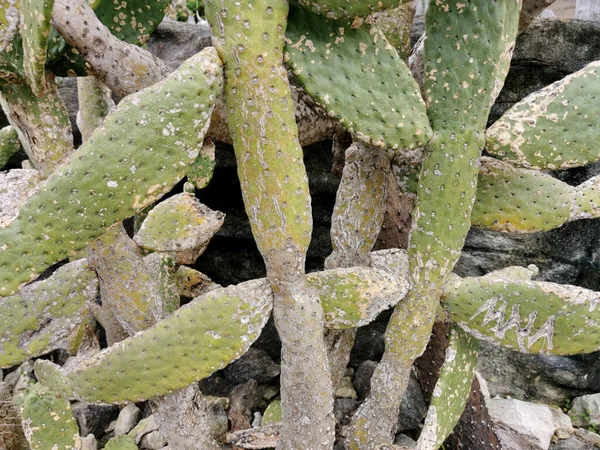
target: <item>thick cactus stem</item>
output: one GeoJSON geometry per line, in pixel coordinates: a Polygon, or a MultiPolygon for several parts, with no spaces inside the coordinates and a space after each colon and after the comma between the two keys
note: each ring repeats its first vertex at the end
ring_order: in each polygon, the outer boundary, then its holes
{"type": "Polygon", "coordinates": [[[8,126],[0,129],[0,170],[4,168],[12,156],[15,154],[21,149],[21,145],[15,128],[11,126],[8,126]]]}
{"type": "Polygon", "coordinates": [[[371,394],[355,414],[347,447],[351,450],[373,449],[378,444],[391,442],[402,393],[405,389],[412,363],[424,351],[432,328],[439,299],[446,281],[459,257],[470,223],[470,216],[477,186],[478,160],[483,144],[482,134],[492,105],[501,89],[509,66],[517,30],[520,0],[500,0],[492,3],[486,0],[475,0],[465,3],[440,0],[430,4],[426,19],[427,38],[425,42],[425,90],[429,117],[436,136],[429,145],[430,152],[423,162],[417,193],[417,198],[409,244],[409,271],[413,286],[405,301],[396,307],[386,331],[386,351],[373,377],[371,394]],[[462,71],[450,72],[447,68],[450,61],[462,71]]]}
{"type": "Polygon", "coordinates": [[[141,227],[134,237],[134,241],[145,250],[168,253],[175,259],[178,264],[193,264],[206,248],[210,240],[222,225],[225,217],[223,213],[212,210],[203,204],[190,193],[183,192],[168,199],[154,207],[143,222],[141,227]]]}
{"type": "Polygon", "coordinates": [[[19,218],[0,231],[0,296],[10,295],[24,282],[29,281],[51,264],[79,251],[113,224],[130,216],[154,202],[168,191],[185,175],[187,167],[196,159],[208,125],[213,105],[222,88],[221,64],[214,48],[207,48],[186,62],[165,80],[123,100],[115,111],[70,160],[41,185],[39,193],[30,197],[19,218]]]}
{"type": "Polygon", "coordinates": [[[357,16],[362,17],[366,16],[375,12],[396,7],[401,4],[407,3],[411,0],[320,0],[299,0],[300,4],[310,9],[314,12],[330,18],[352,18],[357,16]]]}
{"type": "Polygon", "coordinates": [[[45,66],[47,56],[48,40],[51,28],[51,17],[54,0],[29,0],[20,2],[22,20],[21,35],[23,39],[23,68],[27,81],[35,95],[39,96],[43,93],[46,84],[45,71],[44,64],[45,66]]]}
{"type": "Polygon", "coordinates": [[[282,436],[277,448],[286,450],[305,449],[323,450],[332,448],[334,437],[333,396],[324,338],[323,309],[317,294],[306,282],[304,271],[306,253],[311,236],[312,220],[308,182],[294,114],[294,107],[286,72],[282,65],[283,47],[289,6],[287,0],[264,0],[248,3],[231,0],[206,0],[205,5],[208,19],[212,26],[216,44],[226,66],[226,103],[229,115],[228,122],[234,145],[245,206],[257,245],[265,261],[268,278],[275,293],[274,318],[282,343],[281,391],[284,420],[282,436]]]}
{"type": "Polygon", "coordinates": [[[27,84],[13,84],[2,87],[2,107],[11,123],[19,134],[21,142],[30,160],[41,173],[43,178],[47,178],[57,166],[66,160],[74,150],[71,124],[65,107],[59,96],[58,88],[53,80],[47,79],[43,96],[37,97],[27,84]]]}
{"type": "Polygon", "coordinates": [[[38,384],[32,390],[25,398],[21,413],[23,420],[23,430],[32,450],[76,450],[81,448],[81,440],[77,423],[74,418],[68,401],[45,389],[38,384]]]}
{"type": "Polygon", "coordinates": [[[424,427],[420,434],[416,450],[437,450],[450,434],[462,415],[466,402],[469,396],[475,369],[476,369],[479,344],[477,340],[460,329],[461,328],[452,329],[449,342],[439,377],[435,387],[426,418],[424,427]]]}
{"type": "Polygon", "coordinates": [[[372,35],[367,29],[354,29],[348,21],[336,21],[325,18],[296,7],[290,15],[290,23],[286,34],[285,61],[310,95],[327,110],[328,114],[335,117],[360,140],[372,145],[397,149],[410,148],[424,145],[432,136],[424,105],[417,85],[404,62],[384,37],[374,30],[372,35]]]}
{"type": "Polygon", "coordinates": [[[94,130],[102,125],[104,119],[115,106],[109,89],[97,78],[92,75],[87,77],[80,77],[77,79],[78,87],[78,94],[79,110],[77,116],[77,125],[81,133],[83,142],[88,140],[94,130]]]}
{"type": "Polygon", "coordinates": [[[90,320],[88,302],[93,303],[97,294],[98,284],[96,276],[83,259],[60,267],[50,278],[27,286],[17,295],[4,298],[0,304],[0,367],[7,368],[23,362],[28,358],[38,356],[58,348],[65,348],[75,353],[82,338],[83,328],[90,320]]]}
{"type": "Polygon", "coordinates": [[[457,279],[448,287],[443,299],[443,305],[453,320],[466,331],[479,339],[493,342],[522,352],[564,355],[593,352],[600,348],[600,334],[598,330],[600,323],[600,315],[597,306],[600,301],[600,293],[574,286],[516,278],[511,275],[507,276],[505,270],[474,278],[457,279]]]}
{"type": "Polygon", "coordinates": [[[597,113],[600,103],[600,61],[595,61],[578,71],[530,95],[515,105],[487,130],[487,151],[492,155],[509,163],[529,168],[542,169],[563,169],[585,165],[600,160],[600,152],[597,146],[599,135],[597,124],[597,113]]]}

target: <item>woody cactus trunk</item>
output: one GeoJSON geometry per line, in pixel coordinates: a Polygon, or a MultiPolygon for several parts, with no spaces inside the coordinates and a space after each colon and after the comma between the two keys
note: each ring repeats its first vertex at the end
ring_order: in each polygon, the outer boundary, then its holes
{"type": "MultiPolygon", "coordinates": [[[[3,108],[12,125],[0,133],[0,163],[4,164],[22,145],[34,170],[0,173],[0,187],[9,193],[0,218],[0,367],[8,368],[34,358],[36,381],[19,400],[22,428],[31,448],[83,448],[68,401],[122,404],[152,399],[159,427],[167,427],[172,445],[218,448],[205,423],[207,404],[193,385],[242,356],[257,339],[272,313],[282,343],[281,426],[274,427],[278,450],[332,450],[338,429],[333,416],[333,392],[347,363],[356,330],[388,308],[395,307],[386,334],[386,352],[372,379],[371,393],[354,414],[343,435],[350,450],[388,449],[394,437],[398,409],[413,363],[427,345],[436,316],[453,321],[449,343],[417,449],[438,450],[457,423],[469,394],[480,339],[525,352],[567,355],[600,350],[598,292],[536,280],[537,268],[509,267],[482,277],[462,279],[452,273],[470,225],[515,234],[550,230],[569,221],[600,217],[600,182],[597,177],[572,188],[543,171],[580,166],[599,161],[597,112],[600,95],[599,61],[522,100],[486,131],[488,114],[506,78],[518,30],[544,1],[510,0],[431,1],[426,18],[426,36],[415,72],[423,91],[405,64],[407,37],[413,15],[407,1],[307,0],[204,0],[214,42],[173,71],[141,47],[164,16],[167,0],[130,1],[125,8],[108,0],[2,1],[0,12],[0,93],[3,108]],[[222,288],[191,267],[223,223],[224,215],[201,204],[194,194],[209,184],[215,167],[215,148],[210,137],[233,142],[246,212],[268,277],[222,288]],[[342,127],[352,136],[333,213],[331,236],[334,251],[321,272],[305,274],[305,259],[312,232],[311,202],[301,145],[330,137],[339,146],[342,127]],[[392,174],[401,174],[392,193],[416,198],[408,250],[371,251],[383,219],[392,174]],[[58,93],[57,77],[79,76],[79,124],[85,142],[75,150],[68,115],[58,93]],[[62,367],[40,357],[61,348],[73,355],[62,367]],[[184,191],[161,199],[186,177],[184,191]],[[101,350],[96,332],[102,328],[108,347],[101,350]],[[135,224],[132,237],[122,223],[133,216],[135,224]],[[115,107],[110,92],[124,97],[115,107]],[[171,421],[185,410],[176,428],[171,421]],[[181,307],[181,297],[194,299],[181,307]]],[[[113,439],[106,448],[137,448],[128,436],[113,439]]]]}

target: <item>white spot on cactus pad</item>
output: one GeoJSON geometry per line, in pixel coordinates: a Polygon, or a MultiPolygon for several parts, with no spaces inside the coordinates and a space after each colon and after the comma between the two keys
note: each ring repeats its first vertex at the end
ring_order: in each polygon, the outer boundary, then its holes
{"type": "Polygon", "coordinates": [[[107,181],[107,186],[113,188],[114,188],[118,187],[118,183],[116,181],[112,180],[108,182],[107,181]]]}

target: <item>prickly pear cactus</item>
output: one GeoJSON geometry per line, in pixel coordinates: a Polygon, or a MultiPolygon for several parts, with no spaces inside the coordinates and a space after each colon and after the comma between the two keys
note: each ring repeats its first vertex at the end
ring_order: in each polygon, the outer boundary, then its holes
{"type": "Polygon", "coordinates": [[[72,414],[69,402],[43,387],[37,384],[25,398],[21,412],[24,432],[32,450],[46,450],[50,449],[63,450],[75,450],[80,448],[80,439],[77,423],[72,414]]]}
{"type": "Polygon", "coordinates": [[[221,64],[214,49],[208,48],[191,58],[165,80],[124,99],[117,109],[68,162],[41,185],[39,193],[30,197],[19,218],[0,231],[0,242],[4,243],[0,256],[0,296],[10,295],[24,282],[29,281],[51,264],[79,251],[111,225],[132,215],[155,201],[167,192],[185,175],[187,166],[196,159],[206,132],[214,102],[222,87],[221,64]],[[120,147],[124,151],[114,151],[120,147]]]}
{"type": "Polygon", "coordinates": [[[319,0],[299,0],[299,3],[317,13],[332,18],[351,18],[357,16],[366,16],[374,12],[383,10],[395,7],[401,4],[407,3],[409,0],[319,0]]]}
{"type": "Polygon", "coordinates": [[[118,436],[109,440],[104,448],[107,450],[138,450],[138,446],[133,438],[127,435],[121,435],[123,436],[118,436]]]}
{"type": "Polygon", "coordinates": [[[292,8],[286,36],[285,61],[309,94],[331,115],[335,117],[360,140],[372,145],[397,149],[411,148],[424,145],[431,137],[431,130],[418,86],[412,77],[406,65],[397,52],[380,34],[363,29],[354,29],[349,21],[337,21],[325,18],[300,8],[292,8]]]}
{"type": "Polygon", "coordinates": [[[21,145],[16,131],[13,126],[8,126],[0,129],[0,169],[4,168],[12,156],[17,153],[21,149],[21,145]]]}
{"type": "Polygon", "coordinates": [[[20,4],[23,21],[21,29],[21,35],[23,39],[23,56],[24,72],[28,83],[35,95],[41,95],[45,84],[45,66],[47,54],[48,42],[51,26],[52,9],[54,4],[54,0],[27,0],[20,4]]]}

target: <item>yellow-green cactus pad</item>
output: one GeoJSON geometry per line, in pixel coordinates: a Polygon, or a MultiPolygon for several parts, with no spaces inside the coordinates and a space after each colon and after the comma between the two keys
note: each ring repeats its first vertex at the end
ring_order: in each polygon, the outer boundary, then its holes
{"type": "Polygon", "coordinates": [[[97,294],[98,282],[94,271],[89,268],[85,260],[80,260],[68,264],[60,268],[48,279],[26,286],[16,295],[4,298],[0,303],[0,367],[7,368],[21,363],[29,358],[41,355],[58,348],[77,350],[84,326],[89,322],[88,302],[94,302],[97,294]]]}
{"type": "Polygon", "coordinates": [[[21,3],[21,9],[23,22],[21,28],[21,34],[23,42],[23,57],[24,71],[27,81],[33,92],[37,95],[41,94],[45,83],[45,73],[44,66],[46,62],[48,43],[51,28],[52,10],[54,4],[54,0],[28,0],[21,3]]]}
{"type": "Polygon", "coordinates": [[[81,448],[81,440],[77,423],[73,416],[69,402],[65,399],[48,390],[36,385],[25,398],[21,413],[23,421],[23,430],[32,450],[75,450],[81,448]]]}
{"type": "Polygon", "coordinates": [[[152,209],[133,239],[141,247],[147,250],[169,253],[180,264],[193,264],[206,248],[210,240],[222,225],[225,217],[223,213],[212,210],[203,204],[192,194],[184,192],[171,197],[152,209]]]}
{"type": "Polygon", "coordinates": [[[487,340],[522,352],[564,355],[593,352],[600,349],[600,311],[597,306],[600,301],[600,293],[574,286],[507,277],[503,270],[499,273],[493,272],[483,277],[456,279],[449,285],[443,299],[443,306],[449,313],[453,321],[470,334],[481,340],[487,340]]]}
{"type": "Polygon", "coordinates": [[[40,187],[39,193],[29,198],[18,219],[0,231],[0,296],[11,295],[21,284],[34,278],[48,266],[78,252],[113,224],[130,216],[157,200],[185,175],[188,167],[197,157],[208,125],[214,102],[221,92],[223,81],[220,61],[214,48],[207,48],[187,61],[176,71],[164,80],[124,99],[115,111],[81,148],[45,182],[40,187]]]}
{"type": "Polygon", "coordinates": [[[313,11],[329,18],[352,18],[358,16],[363,17],[378,11],[393,8],[402,4],[406,3],[411,0],[298,0],[299,3],[313,11]]]}
{"type": "MultiPolygon", "coordinates": [[[[107,403],[121,403],[144,400],[179,389],[208,376],[243,355],[257,338],[269,318],[272,307],[272,292],[265,280],[255,280],[235,286],[214,290],[196,299],[156,325],[110,347],[70,368],[66,380],[77,397],[85,401],[107,403]]],[[[55,374],[45,379],[44,372],[38,374],[40,381],[51,386],[56,383],[63,392],[65,380],[55,374]]]]}
{"type": "Polygon", "coordinates": [[[476,370],[479,342],[474,338],[457,327],[452,329],[444,360],[439,377],[433,392],[429,409],[416,448],[418,450],[430,450],[439,448],[455,427],[463,412],[467,400],[469,396],[475,369],[476,370]]]}
{"type": "Polygon", "coordinates": [[[109,440],[105,447],[104,446],[105,450],[138,450],[138,447],[135,441],[131,436],[125,435],[121,435],[109,440]]]}
{"type": "Polygon", "coordinates": [[[262,426],[267,425],[271,423],[277,423],[282,421],[281,400],[277,399],[272,401],[265,410],[263,415],[261,424],[262,426]]]}
{"type": "Polygon", "coordinates": [[[541,169],[563,169],[585,165],[600,160],[598,113],[600,106],[600,60],[591,63],[579,71],[564,78],[530,95],[515,105],[487,130],[487,151],[495,157],[519,166],[541,169]]]}
{"type": "Polygon", "coordinates": [[[431,130],[419,89],[408,68],[395,49],[381,34],[363,29],[354,29],[349,21],[328,19],[300,8],[292,8],[286,34],[285,61],[310,95],[333,116],[337,117],[343,125],[364,142],[381,147],[398,148],[411,148],[424,145],[431,137],[431,130]]]}

